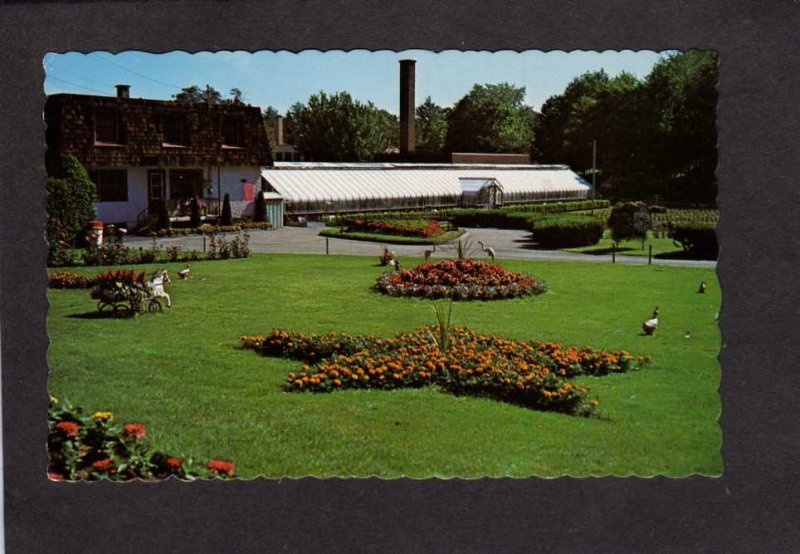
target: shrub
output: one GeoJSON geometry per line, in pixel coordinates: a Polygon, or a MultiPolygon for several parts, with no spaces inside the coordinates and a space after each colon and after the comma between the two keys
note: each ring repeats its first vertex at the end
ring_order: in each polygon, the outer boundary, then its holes
{"type": "Polygon", "coordinates": [[[68,155],[60,160],[60,165],[55,171],[53,175],[46,180],[45,187],[47,192],[46,211],[49,219],[57,221],[58,225],[52,228],[48,226],[48,240],[54,239],[63,241],[70,245],[74,245],[76,240],[80,239],[87,222],[95,218],[94,201],[96,197],[95,185],[91,181],[86,170],[74,156],[68,155]],[[51,231],[57,234],[63,232],[65,236],[51,236],[51,231]]]}
{"type": "Polygon", "coordinates": [[[190,206],[190,220],[191,226],[195,228],[199,227],[202,223],[201,215],[200,210],[200,199],[196,196],[194,196],[191,201],[190,206]]]}
{"type": "Polygon", "coordinates": [[[167,229],[171,228],[171,222],[168,209],[166,200],[162,200],[159,204],[158,208],[158,212],[157,227],[161,229],[167,229]]]}
{"type": "Polygon", "coordinates": [[[668,235],[676,243],[680,244],[685,251],[699,258],[706,259],[716,259],[718,254],[718,243],[714,225],[705,224],[673,223],[669,225],[668,235]]]}
{"type": "Polygon", "coordinates": [[[266,209],[263,192],[259,191],[255,195],[254,208],[253,221],[257,223],[264,222],[266,221],[266,209]]]}
{"type": "Polygon", "coordinates": [[[220,219],[220,224],[223,226],[232,226],[232,214],[229,194],[225,193],[223,200],[223,204],[220,219]]]}
{"type": "Polygon", "coordinates": [[[627,202],[615,205],[610,214],[607,225],[611,231],[612,240],[616,243],[624,240],[637,239],[644,241],[647,235],[647,231],[653,227],[649,211],[647,205],[642,202],[627,202]]]}
{"type": "Polygon", "coordinates": [[[48,284],[49,288],[66,289],[79,289],[88,288],[94,285],[94,281],[91,280],[80,274],[68,271],[61,271],[50,274],[48,284]]]}
{"type": "Polygon", "coordinates": [[[597,243],[602,236],[604,229],[603,222],[591,216],[583,215],[558,215],[554,216],[541,216],[535,222],[533,232],[534,240],[538,242],[539,246],[546,248],[564,248],[593,245],[597,243]]]}
{"type": "Polygon", "coordinates": [[[369,232],[383,234],[415,237],[430,238],[438,236],[445,232],[438,221],[434,219],[385,219],[363,218],[340,218],[340,224],[344,232],[369,232]]]}
{"type": "Polygon", "coordinates": [[[220,460],[211,460],[205,464],[199,464],[188,458],[168,454],[150,447],[146,439],[147,429],[144,424],[136,422],[125,423],[120,427],[114,424],[113,412],[101,411],[88,415],[79,407],[73,407],[66,401],[62,406],[57,399],[51,397],[48,418],[50,431],[48,437],[48,477],[52,480],[97,480],[101,479],[118,480],[142,479],[149,480],[162,479],[172,476],[182,479],[209,478],[229,478],[235,476],[235,468],[231,462],[220,460]]]}
{"type": "Polygon", "coordinates": [[[636,358],[626,351],[606,352],[589,348],[563,347],[558,343],[542,343],[510,340],[499,336],[478,334],[464,327],[448,326],[448,346],[443,348],[437,326],[425,327],[387,339],[364,336],[353,336],[330,334],[323,336],[289,333],[276,329],[267,337],[240,336],[244,347],[253,348],[268,356],[292,357],[307,362],[299,370],[288,373],[284,386],[287,391],[329,392],[348,388],[367,389],[415,388],[434,384],[451,393],[484,396],[537,409],[587,416],[593,413],[598,402],[588,399],[588,387],[569,383],[569,378],[579,375],[601,375],[640,369],[648,362],[649,358],[636,358]]]}
{"type": "Polygon", "coordinates": [[[447,297],[456,300],[490,300],[512,298],[546,292],[546,283],[520,273],[510,272],[498,265],[472,259],[456,259],[423,264],[411,269],[386,273],[379,277],[374,288],[380,292],[392,296],[415,296],[434,299],[447,297]]]}

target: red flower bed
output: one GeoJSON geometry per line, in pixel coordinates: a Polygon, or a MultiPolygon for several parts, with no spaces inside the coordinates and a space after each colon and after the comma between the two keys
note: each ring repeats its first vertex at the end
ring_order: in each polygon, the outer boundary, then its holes
{"type": "Polygon", "coordinates": [[[510,298],[541,293],[546,290],[546,284],[542,281],[523,274],[508,271],[496,264],[470,259],[456,259],[423,264],[411,269],[395,272],[385,273],[379,277],[375,287],[378,291],[391,296],[417,296],[429,298],[440,298],[449,297],[455,300],[468,300],[479,299],[486,300],[510,298]]]}
{"type": "Polygon", "coordinates": [[[636,358],[626,351],[607,352],[590,348],[564,347],[559,343],[542,343],[511,340],[493,335],[478,334],[463,327],[450,329],[450,347],[442,352],[435,338],[436,330],[431,327],[423,327],[412,332],[385,339],[363,336],[351,337],[340,335],[336,337],[340,344],[361,345],[357,351],[343,354],[341,348],[332,354],[324,337],[275,330],[269,337],[241,336],[245,347],[257,349],[265,355],[290,357],[303,360],[313,365],[304,364],[299,371],[288,373],[284,388],[289,391],[327,392],[348,388],[375,389],[415,388],[435,384],[452,393],[486,396],[536,409],[554,411],[576,415],[591,415],[599,402],[587,398],[589,388],[569,382],[569,378],[580,374],[599,375],[638,369],[648,362],[647,358],[636,358]]]}
{"type": "Polygon", "coordinates": [[[395,219],[368,219],[356,218],[347,220],[343,224],[345,231],[359,231],[426,238],[430,238],[438,236],[445,232],[438,220],[414,219],[403,220],[395,219]]]}

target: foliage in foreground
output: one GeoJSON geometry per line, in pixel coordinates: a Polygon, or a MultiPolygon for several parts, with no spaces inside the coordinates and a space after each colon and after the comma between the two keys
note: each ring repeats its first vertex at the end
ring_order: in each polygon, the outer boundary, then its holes
{"type": "Polygon", "coordinates": [[[573,384],[569,379],[579,375],[603,375],[639,369],[649,362],[648,358],[635,357],[626,351],[607,352],[589,347],[565,347],[558,343],[516,341],[493,335],[479,334],[464,327],[449,328],[446,342],[438,338],[441,330],[433,325],[385,339],[362,335],[308,335],[275,329],[266,337],[240,336],[243,347],[254,349],[267,356],[288,357],[306,362],[299,371],[288,373],[284,387],[288,391],[327,392],[344,389],[397,389],[438,385],[442,390],[459,395],[483,396],[539,410],[553,411],[572,415],[591,416],[599,402],[588,398],[589,387],[573,384]]]}
{"type": "Polygon", "coordinates": [[[120,427],[113,423],[113,412],[99,411],[88,416],[81,407],[73,407],[67,402],[61,403],[51,396],[48,418],[49,423],[48,448],[49,457],[48,476],[51,480],[97,480],[101,479],[118,480],[142,479],[147,480],[163,479],[172,476],[182,479],[209,478],[229,478],[235,476],[235,465],[229,461],[211,459],[204,465],[189,459],[168,454],[152,448],[146,440],[146,425],[136,422],[125,423],[120,427]]]}
{"type": "Polygon", "coordinates": [[[455,259],[421,264],[415,268],[382,274],[376,282],[375,289],[390,296],[413,296],[429,298],[451,298],[455,300],[490,300],[511,298],[544,293],[547,287],[544,282],[521,273],[511,272],[496,264],[470,259],[455,259]]]}

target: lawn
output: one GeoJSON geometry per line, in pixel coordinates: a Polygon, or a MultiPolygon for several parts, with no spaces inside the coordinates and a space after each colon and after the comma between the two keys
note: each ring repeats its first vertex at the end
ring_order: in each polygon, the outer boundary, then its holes
{"type": "MultiPolygon", "coordinates": [[[[600,401],[600,417],[588,419],[537,411],[480,398],[456,397],[430,389],[391,391],[344,391],[327,394],[286,393],[280,389],[286,373],[298,366],[291,360],[266,358],[237,346],[241,334],[262,334],[275,327],[317,334],[330,331],[389,335],[434,321],[429,301],[384,297],[369,289],[382,270],[368,257],[293,255],[255,255],[247,259],[194,263],[191,279],[168,284],[174,307],[166,313],[119,320],[84,317],[96,307],[86,290],[49,290],[51,308],[48,318],[51,393],[92,410],[113,410],[116,420],[146,423],[152,444],[170,452],[200,459],[219,457],[234,461],[241,477],[324,476],[440,477],[597,475],[718,474],[722,471],[718,361],[720,335],[715,319],[721,298],[714,270],[596,263],[501,261],[507,269],[526,272],[546,280],[551,289],[543,295],[512,300],[458,303],[453,308],[453,322],[518,339],[530,338],[629,351],[655,358],[650,366],[636,373],[580,378],[600,401]],[[641,335],[641,324],[656,304],[661,308],[659,332],[653,338],[641,335]],[[696,293],[700,280],[710,283],[707,295],[696,293]]],[[[167,265],[174,273],[182,266],[167,265]]]]}

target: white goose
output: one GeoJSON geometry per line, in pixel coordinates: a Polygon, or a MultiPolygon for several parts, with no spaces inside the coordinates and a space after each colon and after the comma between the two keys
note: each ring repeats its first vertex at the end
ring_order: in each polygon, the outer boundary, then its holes
{"type": "Polygon", "coordinates": [[[658,326],[658,322],[659,308],[656,306],[653,312],[652,318],[647,320],[643,322],[642,326],[643,330],[646,335],[654,335],[656,330],[658,326]]]}

